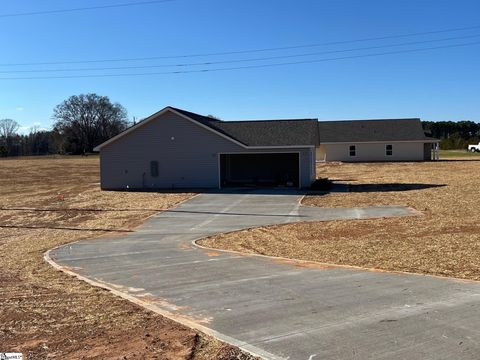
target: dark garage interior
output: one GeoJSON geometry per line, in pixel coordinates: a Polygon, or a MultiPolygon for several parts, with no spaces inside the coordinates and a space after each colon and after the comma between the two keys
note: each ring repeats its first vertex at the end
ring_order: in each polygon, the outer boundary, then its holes
{"type": "Polygon", "coordinates": [[[220,154],[220,167],[221,187],[242,186],[282,186],[299,187],[299,153],[268,153],[244,154],[220,154]]]}

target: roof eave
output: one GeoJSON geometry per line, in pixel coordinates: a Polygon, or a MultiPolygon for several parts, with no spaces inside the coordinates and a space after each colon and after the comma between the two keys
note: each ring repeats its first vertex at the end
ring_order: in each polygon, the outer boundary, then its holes
{"type": "Polygon", "coordinates": [[[441,141],[439,139],[431,138],[427,138],[429,139],[417,140],[386,140],[364,141],[354,141],[356,140],[348,141],[330,141],[324,142],[320,141],[320,145],[338,144],[342,144],[363,143],[412,143],[410,142],[419,143],[436,143],[441,141]]]}

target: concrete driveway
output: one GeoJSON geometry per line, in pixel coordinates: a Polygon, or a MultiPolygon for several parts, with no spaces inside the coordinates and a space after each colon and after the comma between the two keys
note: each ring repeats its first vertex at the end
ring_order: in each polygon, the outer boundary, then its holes
{"type": "Polygon", "coordinates": [[[411,210],[401,207],[386,207],[355,209],[324,209],[299,206],[301,194],[296,192],[254,191],[242,193],[221,193],[201,194],[173,209],[159,214],[150,219],[136,232],[110,238],[82,241],[53,250],[46,256],[56,263],[98,285],[103,286],[128,299],[266,358],[281,359],[480,359],[480,283],[422,276],[317,266],[312,264],[202,249],[192,245],[191,241],[212,234],[261,225],[316,220],[349,219],[411,215],[411,210]]]}

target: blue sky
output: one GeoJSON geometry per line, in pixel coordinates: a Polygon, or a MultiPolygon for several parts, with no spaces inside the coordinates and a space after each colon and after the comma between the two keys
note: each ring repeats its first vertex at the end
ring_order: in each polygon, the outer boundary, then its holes
{"type": "Polygon", "coordinates": [[[107,96],[126,107],[130,117],[143,118],[169,104],[203,114],[212,114],[226,119],[287,118],[353,119],[360,118],[419,117],[426,120],[480,120],[480,44],[416,52],[279,66],[221,71],[140,76],[68,78],[58,79],[3,79],[11,77],[21,77],[166,72],[182,69],[210,69],[311,60],[468,43],[480,42],[480,2],[476,0],[335,0],[175,0],[164,3],[31,16],[1,16],[7,14],[135,2],[126,0],[40,1],[23,0],[2,3],[0,11],[0,43],[2,50],[0,61],[0,118],[14,118],[26,129],[35,123],[44,128],[52,127],[52,109],[71,95],[92,92],[107,96]],[[4,64],[79,61],[169,56],[212,53],[295,46],[469,27],[479,26],[474,29],[398,38],[313,47],[228,55],[116,62],[18,66],[4,64]],[[114,70],[90,70],[96,67],[162,66],[190,63],[246,60],[261,57],[281,57],[269,60],[184,67],[167,67],[114,70]],[[339,51],[420,41],[432,41],[394,47],[305,56],[297,56],[312,52],[339,51]],[[14,73],[11,71],[73,69],[87,67],[87,71],[14,73]]]}

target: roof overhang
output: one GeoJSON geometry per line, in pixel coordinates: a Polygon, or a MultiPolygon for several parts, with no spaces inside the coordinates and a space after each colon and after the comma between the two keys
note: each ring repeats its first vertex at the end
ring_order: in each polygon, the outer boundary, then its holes
{"type": "Polygon", "coordinates": [[[320,145],[324,145],[343,144],[368,144],[389,143],[437,143],[441,141],[438,139],[426,139],[424,140],[393,140],[371,141],[355,141],[345,142],[347,141],[339,142],[324,142],[320,141],[320,145]]]}

